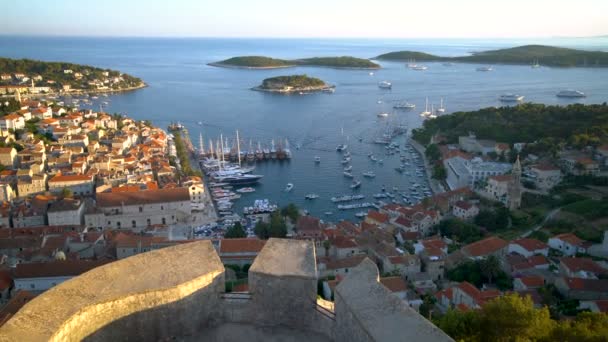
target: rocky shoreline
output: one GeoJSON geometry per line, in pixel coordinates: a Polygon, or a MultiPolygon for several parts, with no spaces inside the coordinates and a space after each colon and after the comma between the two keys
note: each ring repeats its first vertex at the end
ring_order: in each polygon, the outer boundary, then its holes
{"type": "Polygon", "coordinates": [[[265,88],[258,86],[251,88],[251,90],[266,92],[283,94],[302,93],[311,93],[329,91],[333,91],[335,88],[335,86],[327,85],[316,87],[308,87],[288,88],[290,89],[282,88],[265,88]]]}
{"type": "Polygon", "coordinates": [[[247,66],[243,66],[233,65],[221,63],[208,63],[207,65],[211,66],[218,67],[233,69],[244,69],[259,70],[276,69],[280,69],[296,67],[297,65],[273,66],[259,67],[247,66]]]}

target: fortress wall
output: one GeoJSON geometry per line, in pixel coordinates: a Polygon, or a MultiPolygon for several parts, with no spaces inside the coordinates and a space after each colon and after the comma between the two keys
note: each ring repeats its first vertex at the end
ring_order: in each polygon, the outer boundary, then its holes
{"type": "Polygon", "coordinates": [[[224,289],[224,268],[217,254],[209,241],[200,241],[144,253],[99,267],[52,288],[25,305],[13,318],[0,328],[0,341],[75,341],[84,339],[95,340],[119,339],[156,340],[192,333],[207,324],[212,324],[218,307],[219,295],[224,289]]]}
{"type": "Polygon", "coordinates": [[[366,258],[358,267],[354,268],[344,280],[335,289],[335,304],[336,324],[334,332],[335,341],[364,342],[385,342],[394,341],[396,337],[401,341],[431,342],[440,341],[453,341],[450,337],[407,305],[379,282],[379,275],[377,266],[370,260],[366,258]]]}

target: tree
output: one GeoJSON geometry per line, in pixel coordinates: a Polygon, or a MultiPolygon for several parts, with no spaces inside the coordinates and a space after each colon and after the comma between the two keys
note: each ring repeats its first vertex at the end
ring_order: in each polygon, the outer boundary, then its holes
{"type": "Polygon", "coordinates": [[[425,152],[425,156],[430,160],[428,161],[434,162],[440,159],[441,154],[439,149],[437,145],[435,144],[431,144],[426,148],[425,152]]]}
{"type": "Polygon", "coordinates": [[[419,313],[423,316],[430,320],[431,320],[431,314],[432,316],[434,306],[436,302],[436,298],[432,295],[428,294],[426,294],[422,296],[423,302],[420,306],[419,309],[419,313]]]}
{"type": "Polygon", "coordinates": [[[446,313],[434,322],[438,327],[451,337],[457,341],[476,340],[479,333],[479,313],[476,311],[468,311],[462,312],[451,309],[449,309],[446,313]]]}
{"type": "Polygon", "coordinates": [[[73,197],[73,193],[71,189],[69,188],[64,187],[61,191],[60,196],[63,198],[69,198],[73,197]]]}
{"type": "Polygon", "coordinates": [[[492,279],[496,277],[501,272],[500,263],[497,257],[493,255],[491,255],[485,259],[480,261],[479,265],[483,276],[487,278],[489,283],[492,283],[492,279]]]}
{"type": "Polygon", "coordinates": [[[530,297],[521,297],[517,294],[509,294],[495,299],[485,304],[482,308],[480,314],[479,329],[481,341],[534,341],[548,337],[555,325],[555,322],[551,320],[548,309],[545,307],[541,309],[536,309],[530,297]]]}
{"type": "Polygon", "coordinates": [[[294,224],[298,219],[300,215],[298,207],[295,204],[291,203],[281,210],[283,216],[289,217],[294,224]]]}
{"type": "Polygon", "coordinates": [[[223,237],[228,239],[231,238],[244,238],[246,237],[246,233],[242,226],[241,222],[236,222],[233,226],[228,229],[223,237]]]}
{"type": "Polygon", "coordinates": [[[258,221],[254,227],[254,232],[259,239],[265,240],[269,238],[269,224],[266,223],[261,220],[259,221],[258,221]]]}
{"type": "Polygon", "coordinates": [[[560,321],[556,328],[552,332],[547,341],[566,341],[570,342],[587,341],[606,341],[606,337],[608,336],[608,314],[604,313],[596,313],[584,312],[577,315],[576,319],[572,321],[568,320],[560,321]]]}
{"type": "Polygon", "coordinates": [[[438,163],[433,167],[433,172],[432,176],[434,179],[441,180],[445,180],[447,177],[447,171],[444,166],[438,163]]]}
{"type": "Polygon", "coordinates": [[[284,238],[287,234],[287,226],[284,219],[282,215],[281,216],[278,212],[274,212],[271,216],[271,220],[269,230],[269,237],[282,238],[284,238]]]}

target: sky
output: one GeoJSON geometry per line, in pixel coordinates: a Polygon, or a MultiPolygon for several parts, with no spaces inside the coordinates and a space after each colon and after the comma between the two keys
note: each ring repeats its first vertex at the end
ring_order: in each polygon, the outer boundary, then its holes
{"type": "Polygon", "coordinates": [[[376,38],[496,38],[575,37],[608,35],[608,0],[417,0],[307,0],[303,1],[277,0],[107,0],[98,1],[78,0],[28,0],[6,2],[0,12],[0,34],[7,35],[104,36],[193,37],[273,37],[376,38]]]}

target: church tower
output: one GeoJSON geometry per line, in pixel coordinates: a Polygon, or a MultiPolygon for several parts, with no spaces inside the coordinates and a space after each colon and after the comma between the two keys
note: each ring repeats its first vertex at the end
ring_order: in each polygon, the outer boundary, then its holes
{"type": "Polygon", "coordinates": [[[521,183],[521,177],[522,171],[521,164],[519,158],[519,154],[512,168],[512,178],[510,183],[508,187],[508,209],[513,210],[519,208],[521,205],[521,198],[522,194],[521,183]]]}

